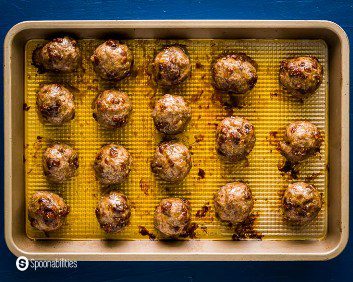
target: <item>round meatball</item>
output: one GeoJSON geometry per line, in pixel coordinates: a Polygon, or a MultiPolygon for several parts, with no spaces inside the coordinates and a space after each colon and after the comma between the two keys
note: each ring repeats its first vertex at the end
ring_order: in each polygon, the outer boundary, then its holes
{"type": "Polygon", "coordinates": [[[115,40],[109,40],[98,46],[91,57],[91,60],[93,64],[94,70],[102,79],[109,80],[117,81],[121,80],[130,74],[133,64],[134,59],[133,54],[126,44],[122,44],[115,40]]]}
{"type": "Polygon", "coordinates": [[[257,63],[247,55],[243,53],[236,53],[234,54],[229,54],[221,57],[216,60],[212,66],[212,72],[213,84],[216,89],[233,93],[238,94],[244,94],[251,90],[255,85],[257,81],[257,63]]]}
{"type": "Polygon", "coordinates": [[[253,208],[254,202],[252,197],[252,193],[249,187],[245,183],[241,182],[232,182],[234,183],[229,183],[224,186],[222,186],[214,196],[214,203],[215,211],[219,219],[222,221],[231,222],[229,223],[236,224],[242,222],[249,216],[253,208]]]}
{"type": "Polygon", "coordinates": [[[252,150],[255,144],[256,139],[255,137],[254,126],[247,120],[243,118],[239,117],[227,117],[221,121],[217,128],[216,133],[216,148],[219,154],[227,160],[232,162],[236,162],[244,159],[252,150]]]}
{"type": "Polygon", "coordinates": [[[132,105],[129,98],[127,94],[123,92],[115,90],[106,90],[99,95],[95,101],[94,106],[93,118],[102,126],[108,129],[115,129],[123,126],[127,124],[130,115],[132,110],[132,105]]]}
{"type": "Polygon", "coordinates": [[[318,191],[314,186],[304,182],[297,182],[289,185],[285,192],[282,200],[284,217],[289,223],[296,225],[305,225],[314,219],[318,214],[321,209],[322,205],[322,199],[321,195],[318,191]]]}
{"type": "Polygon", "coordinates": [[[323,68],[316,57],[302,56],[304,57],[297,57],[289,59],[283,60],[280,65],[279,76],[279,80],[282,85],[291,93],[299,98],[303,98],[310,94],[314,93],[319,87],[322,82],[323,76],[323,68]]]}
{"type": "Polygon", "coordinates": [[[47,232],[54,231],[60,228],[63,224],[67,215],[69,214],[70,209],[69,207],[60,196],[54,193],[48,192],[42,191],[44,192],[37,192],[33,194],[29,201],[28,208],[28,218],[32,226],[37,229],[41,231],[47,232]]]}
{"type": "Polygon", "coordinates": [[[322,142],[322,138],[320,133],[318,129],[315,125],[310,122],[306,121],[297,121],[290,124],[285,131],[284,140],[279,143],[279,151],[289,162],[293,163],[297,163],[306,159],[320,151],[320,147],[322,142]]]}
{"type": "Polygon", "coordinates": [[[76,40],[68,37],[61,38],[56,38],[44,45],[36,49],[33,54],[33,62],[35,66],[45,71],[60,72],[72,72],[78,69],[81,65],[82,61],[81,52],[76,40]]]}
{"type": "Polygon", "coordinates": [[[161,132],[167,134],[177,134],[183,132],[191,119],[191,108],[189,107],[181,96],[177,96],[167,94],[157,101],[154,109],[152,115],[156,129],[161,132]]]}
{"type": "Polygon", "coordinates": [[[59,84],[47,84],[42,87],[37,94],[36,100],[38,111],[43,120],[48,123],[55,125],[61,125],[71,120],[75,117],[75,111],[74,98],[72,93],[68,89],[63,86],[59,84]]]}
{"type": "Polygon", "coordinates": [[[189,75],[191,71],[191,66],[189,57],[184,51],[181,47],[175,46],[168,46],[158,53],[154,59],[153,63],[151,65],[151,73],[153,78],[157,84],[164,87],[168,87],[173,86],[179,84],[185,80],[189,75]]]}
{"type": "Polygon", "coordinates": [[[71,147],[65,144],[53,144],[48,147],[44,152],[42,160],[43,162],[43,168],[44,174],[48,180],[48,181],[59,184],[62,183],[71,178],[75,175],[75,173],[79,166],[78,161],[78,155],[75,150],[71,147]]]}
{"type": "Polygon", "coordinates": [[[155,210],[154,217],[154,225],[156,229],[165,235],[171,237],[175,237],[186,234],[189,226],[191,222],[191,207],[189,201],[184,199],[176,198],[166,198],[161,201],[155,210]]]}
{"type": "Polygon", "coordinates": [[[100,183],[104,185],[120,184],[126,180],[129,174],[131,169],[132,159],[130,153],[122,146],[114,144],[110,144],[102,147],[98,153],[95,160],[94,165],[94,169],[97,177],[100,183]]]}
{"type": "Polygon", "coordinates": [[[108,195],[102,197],[95,211],[97,219],[101,227],[105,232],[110,233],[117,233],[121,231],[125,227],[129,224],[131,213],[130,203],[125,195],[119,192],[113,192],[108,195]]]}
{"type": "Polygon", "coordinates": [[[151,170],[161,179],[171,183],[175,183],[180,182],[185,179],[189,172],[192,166],[191,158],[190,153],[188,149],[184,144],[177,142],[171,141],[160,143],[160,145],[157,148],[154,156],[151,162],[151,170]]]}

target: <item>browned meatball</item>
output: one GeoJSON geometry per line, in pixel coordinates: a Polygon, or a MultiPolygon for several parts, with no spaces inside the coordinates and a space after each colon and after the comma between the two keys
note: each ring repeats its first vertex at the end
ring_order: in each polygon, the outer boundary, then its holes
{"type": "Polygon", "coordinates": [[[212,72],[213,84],[216,89],[233,93],[238,94],[244,94],[251,90],[255,85],[257,81],[257,63],[247,55],[243,53],[237,53],[233,54],[229,54],[218,58],[212,66],[212,72]]]}
{"type": "Polygon", "coordinates": [[[100,183],[104,185],[120,184],[126,180],[129,174],[131,169],[132,159],[130,153],[122,146],[114,144],[110,144],[102,147],[98,153],[95,160],[94,165],[94,169],[97,177],[100,183]]]}
{"type": "Polygon", "coordinates": [[[191,158],[190,153],[188,149],[184,144],[177,142],[171,141],[160,143],[160,145],[157,148],[154,156],[151,162],[151,168],[152,172],[156,174],[161,179],[171,183],[175,183],[180,182],[185,179],[189,172],[192,166],[191,158]]]}
{"type": "Polygon", "coordinates": [[[280,65],[279,76],[280,83],[291,93],[299,98],[303,98],[310,94],[314,93],[319,87],[322,82],[323,76],[323,69],[317,58],[313,57],[305,56],[283,60],[280,65]]]}
{"type": "Polygon", "coordinates": [[[81,65],[82,61],[81,52],[76,40],[68,37],[64,37],[62,38],[56,38],[44,45],[36,49],[33,53],[33,64],[37,67],[41,69],[46,71],[61,72],[72,72],[78,69],[81,65]]]}
{"type": "Polygon", "coordinates": [[[102,197],[95,211],[97,219],[101,227],[105,232],[110,233],[117,233],[121,231],[125,227],[129,224],[131,213],[130,203],[125,195],[119,192],[113,192],[108,195],[102,197]]]}
{"type": "Polygon", "coordinates": [[[71,147],[65,144],[53,144],[48,147],[44,152],[42,161],[44,174],[48,180],[51,182],[60,184],[73,177],[75,173],[79,166],[78,161],[78,155],[75,150],[71,147]]]}
{"type": "Polygon", "coordinates": [[[118,81],[121,80],[130,74],[133,64],[134,59],[133,54],[130,50],[126,44],[122,44],[115,40],[109,40],[98,46],[91,57],[91,59],[95,71],[102,79],[118,81]]]}
{"type": "Polygon", "coordinates": [[[254,126],[247,120],[243,118],[239,117],[227,117],[221,121],[217,128],[216,133],[216,148],[219,154],[227,160],[232,162],[236,162],[244,159],[252,150],[254,146],[256,141],[255,136],[254,126]]]}
{"type": "Polygon", "coordinates": [[[279,148],[280,152],[289,162],[296,163],[302,161],[319,152],[322,141],[322,138],[320,133],[316,126],[310,122],[306,121],[297,121],[292,123],[287,127],[283,141],[279,142],[279,148]]]}
{"type": "Polygon", "coordinates": [[[184,199],[176,198],[166,198],[161,201],[155,210],[154,217],[154,225],[156,229],[165,235],[171,237],[175,237],[186,234],[189,226],[191,222],[191,207],[189,201],[184,199]]]}
{"type": "Polygon", "coordinates": [[[151,66],[151,72],[152,76],[156,83],[164,87],[168,87],[179,84],[185,80],[189,75],[191,71],[191,66],[189,57],[184,51],[181,47],[175,46],[168,46],[158,53],[155,58],[151,66]]]}
{"type": "Polygon", "coordinates": [[[314,186],[304,182],[295,182],[297,183],[290,184],[285,192],[282,200],[284,217],[289,223],[296,225],[306,225],[316,217],[321,209],[322,205],[322,196],[314,186]]]}
{"type": "Polygon", "coordinates": [[[162,98],[158,100],[153,111],[152,115],[156,129],[161,132],[167,134],[177,134],[183,132],[191,119],[191,108],[189,107],[181,96],[172,95],[166,94],[162,98]]]}
{"type": "Polygon", "coordinates": [[[127,124],[130,115],[132,110],[132,105],[129,98],[127,94],[123,92],[115,90],[106,90],[99,95],[95,101],[94,106],[93,118],[102,126],[108,129],[115,129],[123,126],[127,124]]]}
{"type": "Polygon", "coordinates": [[[253,208],[254,202],[252,196],[251,190],[245,183],[241,182],[232,182],[234,183],[229,183],[224,186],[222,186],[214,196],[214,203],[215,211],[219,219],[222,221],[231,222],[229,223],[236,224],[242,222],[249,216],[253,208]]]}
{"type": "Polygon", "coordinates": [[[59,84],[47,84],[42,87],[37,94],[36,101],[39,113],[44,121],[51,124],[56,125],[60,125],[71,120],[75,117],[75,111],[74,98],[72,93],[68,89],[63,86],[59,84]]]}
{"type": "Polygon", "coordinates": [[[33,194],[29,201],[28,206],[28,218],[32,226],[37,229],[41,231],[47,232],[54,231],[60,228],[63,224],[67,215],[68,215],[70,210],[69,207],[60,196],[54,193],[48,192],[37,192],[33,194]]]}

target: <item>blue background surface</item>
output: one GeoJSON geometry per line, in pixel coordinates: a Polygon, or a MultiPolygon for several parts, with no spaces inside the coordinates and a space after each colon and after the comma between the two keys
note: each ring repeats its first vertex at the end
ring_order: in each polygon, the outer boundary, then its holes
{"type": "MultiPolygon", "coordinates": [[[[207,1],[197,1],[185,0],[173,1],[159,1],[155,0],[137,1],[130,0],[116,1],[87,0],[75,1],[56,1],[0,0],[0,52],[3,52],[3,40],[8,30],[16,23],[26,20],[75,20],[159,19],[302,19],[332,20],[342,26],[352,41],[353,39],[353,0],[344,1],[326,0],[322,1],[304,0],[300,1],[282,0],[267,0],[207,1]]],[[[37,281],[44,278],[53,281],[59,280],[82,279],[93,281],[184,281],[252,281],[256,280],[269,281],[305,281],[309,280],[316,281],[348,281],[353,279],[353,246],[351,239],[346,249],[339,257],[327,262],[79,262],[78,268],[73,270],[28,270],[22,273],[16,269],[15,262],[16,258],[9,251],[6,246],[3,235],[3,203],[0,204],[0,281],[18,280],[37,281]]],[[[3,180],[3,150],[0,150],[0,179],[3,180]]],[[[0,117],[1,134],[3,134],[3,119],[0,117]]],[[[3,115],[3,102],[1,98],[0,111],[3,115]]],[[[0,188],[0,196],[3,200],[3,187],[0,188]]],[[[3,136],[0,137],[0,144],[3,148],[3,136]]],[[[0,78],[0,88],[3,89],[3,82],[0,78]]],[[[353,72],[353,65],[351,61],[351,75],[353,72]]],[[[2,66],[3,59],[1,55],[0,61],[2,66]]],[[[353,167],[349,174],[352,176],[353,167]]]]}

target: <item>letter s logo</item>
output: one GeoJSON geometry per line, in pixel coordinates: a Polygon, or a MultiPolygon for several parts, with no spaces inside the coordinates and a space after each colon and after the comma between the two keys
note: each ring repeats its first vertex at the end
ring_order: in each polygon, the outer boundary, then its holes
{"type": "Polygon", "coordinates": [[[23,256],[21,256],[17,258],[16,262],[16,266],[19,271],[24,271],[28,268],[29,264],[29,260],[25,257],[23,256]]]}

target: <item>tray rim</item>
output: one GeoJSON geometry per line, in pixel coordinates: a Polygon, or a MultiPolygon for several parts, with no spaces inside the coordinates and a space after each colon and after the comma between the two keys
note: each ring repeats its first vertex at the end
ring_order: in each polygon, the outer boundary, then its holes
{"type": "MultiPolygon", "coordinates": [[[[343,251],[348,241],[349,207],[349,92],[349,44],[347,35],[341,27],[335,23],[328,21],[311,20],[307,21],[269,20],[145,20],[103,21],[91,20],[87,21],[75,20],[67,20],[63,21],[29,21],[21,22],[13,26],[6,35],[4,42],[4,204],[5,226],[5,241],[11,252],[17,256],[24,255],[49,259],[59,255],[66,258],[75,258],[81,260],[172,260],[290,260],[320,260],[334,258],[343,251]],[[102,28],[187,28],[261,28],[269,29],[284,28],[322,28],[330,30],[339,38],[341,45],[341,58],[345,61],[342,65],[341,110],[342,131],[341,142],[341,164],[343,168],[340,175],[341,183],[341,224],[342,230],[339,242],[335,247],[324,252],[316,253],[280,253],[264,252],[246,254],[242,253],[209,253],[179,253],[175,252],[157,253],[94,253],[89,252],[77,253],[53,253],[47,252],[43,253],[31,252],[22,249],[15,243],[12,232],[12,195],[11,190],[12,168],[12,140],[11,77],[10,71],[11,59],[11,49],[15,35],[27,29],[83,28],[87,29],[102,28]]],[[[197,246],[200,241],[195,241],[197,246]]]]}

